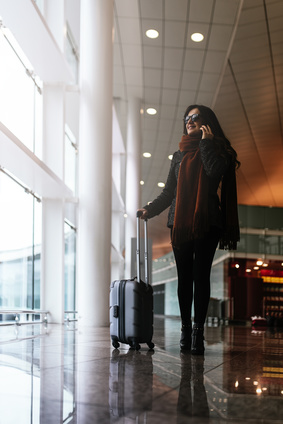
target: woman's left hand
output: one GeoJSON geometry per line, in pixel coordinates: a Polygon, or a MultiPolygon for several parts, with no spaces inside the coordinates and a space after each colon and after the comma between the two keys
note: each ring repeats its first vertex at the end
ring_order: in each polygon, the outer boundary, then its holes
{"type": "Polygon", "coordinates": [[[214,136],[209,125],[202,125],[200,129],[201,129],[202,133],[202,139],[206,138],[207,139],[213,139],[214,136]]]}

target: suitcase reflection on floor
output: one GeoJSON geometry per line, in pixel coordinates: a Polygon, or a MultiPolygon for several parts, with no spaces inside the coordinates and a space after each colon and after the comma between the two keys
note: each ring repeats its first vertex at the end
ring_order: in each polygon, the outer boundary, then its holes
{"type": "Polygon", "coordinates": [[[110,362],[109,379],[109,400],[110,416],[114,419],[118,417],[126,417],[134,419],[143,412],[152,410],[153,367],[152,356],[154,353],[153,351],[143,352],[139,352],[130,349],[126,354],[121,354],[119,350],[113,351],[110,362]]]}

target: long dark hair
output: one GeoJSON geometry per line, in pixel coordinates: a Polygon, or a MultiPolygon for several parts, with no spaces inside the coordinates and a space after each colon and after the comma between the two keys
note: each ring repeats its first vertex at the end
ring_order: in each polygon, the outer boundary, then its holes
{"type": "MultiPolygon", "coordinates": [[[[230,141],[226,137],[214,112],[209,107],[201,105],[190,105],[186,110],[184,114],[184,120],[189,114],[192,109],[198,109],[204,121],[204,125],[209,125],[211,129],[218,146],[223,149],[223,148],[231,155],[232,159],[237,169],[240,165],[240,163],[237,159],[237,154],[231,145],[230,141]]],[[[183,131],[185,135],[187,132],[185,121],[184,122],[184,127],[183,131]]]]}

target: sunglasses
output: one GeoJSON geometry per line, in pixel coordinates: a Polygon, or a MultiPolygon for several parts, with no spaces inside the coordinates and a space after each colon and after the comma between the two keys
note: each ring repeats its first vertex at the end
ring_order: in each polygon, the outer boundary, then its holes
{"type": "Polygon", "coordinates": [[[189,121],[190,119],[193,122],[195,122],[199,120],[201,115],[199,114],[194,114],[192,115],[188,115],[185,119],[184,117],[185,126],[189,121]]]}

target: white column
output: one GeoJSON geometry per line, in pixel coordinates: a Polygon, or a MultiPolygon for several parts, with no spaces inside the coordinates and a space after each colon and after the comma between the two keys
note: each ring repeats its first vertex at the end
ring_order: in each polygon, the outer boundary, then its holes
{"type": "Polygon", "coordinates": [[[42,254],[43,259],[42,268],[43,281],[42,282],[42,293],[41,297],[42,301],[41,308],[49,311],[51,315],[50,320],[53,323],[64,323],[64,200],[43,199],[42,205],[43,207],[43,231],[42,254]]]}
{"type": "MultiPolygon", "coordinates": [[[[42,272],[41,295],[41,308],[49,310],[51,317],[51,322],[56,323],[64,323],[64,200],[60,199],[48,199],[44,198],[42,203],[43,217],[42,256],[42,272]]],[[[44,112],[43,139],[43,160],[62,180],[64,177],[64,124],[65,120],[64,101],[65,89],[63,85],[44,85],[44,102],[43,106],[44,112]]]]}
{"type": "Polygon", "coordinates": [[[140,183],[141,175],[141,143],[142,145],[141,128],[140,99],[136,98],[130,98],[128,106],[128,116],[127,139],[127,153],[126,176],[126,210],[127,214],[126,227],[126,240],[125,277],[130,279],[131,267],[131,239],[136,237],[136,210],[141,207],[140,183]]]}
{"type": "Polygon", "coordinates": [[[78,237],[78,302],[79,322],[86,325],[107,325],[109,321],[109,291],[111,276],[110,256],[111,252],[111,194],[112,182],[111,175],[112,141],[112,101],[113,91],[112,87],[113,47],[112,33],[113,29],[113,0],[81,0],[81,30],[80,69],[80,90],[81,94],[80,107],[79,173],[79,214],[78,237]]]}

